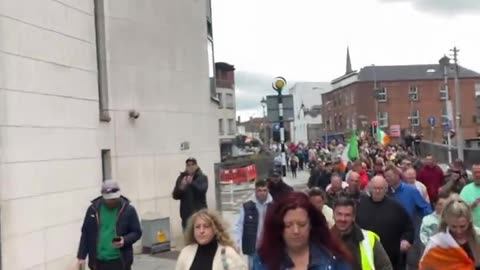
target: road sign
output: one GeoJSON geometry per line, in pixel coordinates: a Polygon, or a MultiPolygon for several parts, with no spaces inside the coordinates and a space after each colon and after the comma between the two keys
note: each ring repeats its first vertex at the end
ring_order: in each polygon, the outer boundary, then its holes
{"type": "Polygon", "coordinates": [[[430,126],[434,127],[436,122],[436,118],[434,116],[430,116],[428,119],[428,122],[430,126]]]}
{"type": "MultiPolygon", "coordinates": [[[[278,122],[279,115],[278,96],[276,95],[269,95],[266,100],[267,102],[267,119],[271,122],[278,122]]],[[[283,117],[284,121],[293,121],[294,117],[293,95],[283,95],[283,117]]]]}
{"type": "Polygon", "coordinates": [[[273,130],[275,131],[279,131],[280,129],[280,125],[277,121],[277,123],[274,123],[273,126],[273,130]]]}

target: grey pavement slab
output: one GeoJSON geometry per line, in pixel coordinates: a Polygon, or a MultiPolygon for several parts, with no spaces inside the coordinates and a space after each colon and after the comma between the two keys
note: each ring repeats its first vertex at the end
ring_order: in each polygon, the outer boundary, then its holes
{"type": "Polygon", "coordinates": [[[135,270],[173,270],[175,267],[176,260],[172,260],[159,258],[148,255],[137,255],[136,254],[134,263],[132,269],[135,270]]]}

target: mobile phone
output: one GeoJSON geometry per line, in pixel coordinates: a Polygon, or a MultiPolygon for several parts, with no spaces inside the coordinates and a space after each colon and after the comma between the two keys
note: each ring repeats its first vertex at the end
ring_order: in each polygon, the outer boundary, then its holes
{"type": "Polygon", "coordinates": [[[121,241],[121,237],[117,237],[113,238],[112,242],[120,242],[121,241]]]}

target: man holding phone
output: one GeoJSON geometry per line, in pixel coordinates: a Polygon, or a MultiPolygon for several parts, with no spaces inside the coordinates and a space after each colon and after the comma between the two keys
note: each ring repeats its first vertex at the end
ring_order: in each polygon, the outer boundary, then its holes
{"type": "Polygon", "coordinates": [[[133,263],[133,244],[140,239],[142,232],[138,216],[136,211],[127,198],[121,196],[120,189],[117,183],[112,180],[107,180],[102,185],[101,196],[93,200],[86,213],[82,228],[82,232],[77,256],[78,260],[78,265],[81,270],[85,265],[85,260],[87,256],[89,260],[88,265],[91,270],[130,270],[133,263]]]}

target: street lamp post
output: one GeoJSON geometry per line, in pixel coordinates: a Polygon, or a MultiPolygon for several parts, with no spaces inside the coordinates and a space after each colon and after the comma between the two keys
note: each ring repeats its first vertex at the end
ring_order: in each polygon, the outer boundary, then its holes
{"type": "Polygon", "coordinates": [[[283,114],[283,100],[282,91],[285,86],[287,82],[286,82],[285,78],[281,77],[275,77],[274,80],[272,84],[272,88],[277,92],[278,102],[278,109],[279,115],[278,119],[279,123],[280,133],[281,153],[282,157],[282,167],[283,175],[285,178],[286,174],[286,170],[287,162],[286,156],[285,137],[285,132],[283,114]]]}
{"type": "Polygon", "coordinates": [[[268,137],[266,133],[266,102],[267,104],[265,97],[263,97],[260,102],[262,107],[263,117],[263,142],[269,146],[269,142],[267,140],[268,137]]]}
{"type": "MultiPolygon", "coordinates": [[[[450,128],[451,118],[451,114],[450,116],[451,108],[451,103],[449,95],[448,77],[448,72],[450,61],[450,60],[446,55],[439,60],[440,65],[443,66],[444,85],[445,95],[445,112],[447,115],[447,119],[446,123],[441,124],[446,124],[447,126],[446,131],[447,129],[446,135],[447,133],[448,155],[448,161],[450,165],[452,161],[452,151],[450,134],[451,126],[450,128]]],[[[443,122],[443,111],[442,113],[442,122],[443,122]]]]}

